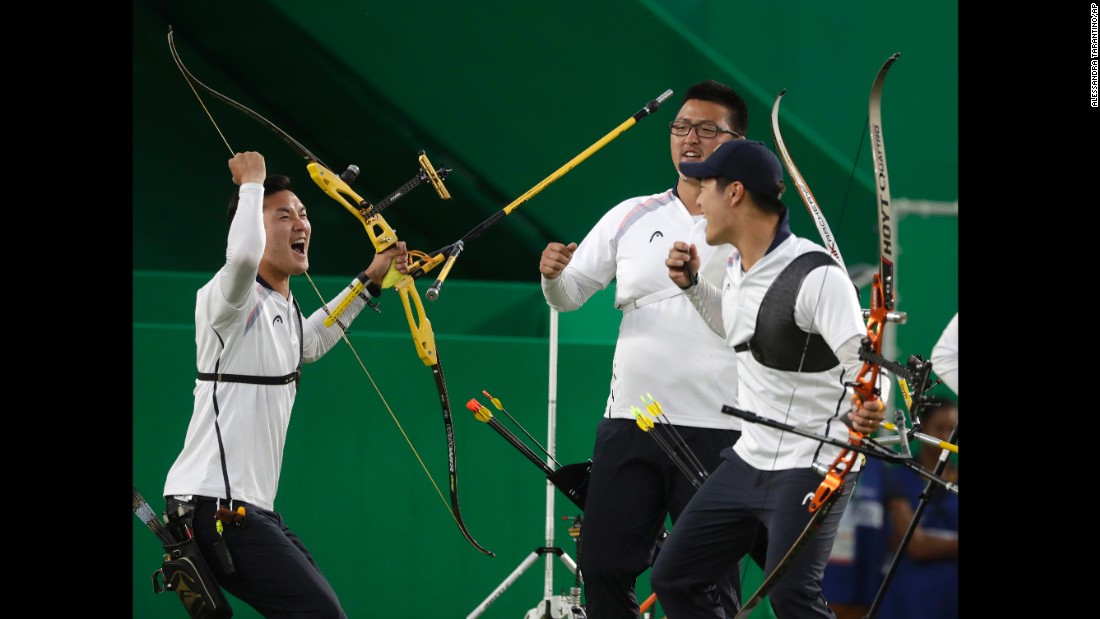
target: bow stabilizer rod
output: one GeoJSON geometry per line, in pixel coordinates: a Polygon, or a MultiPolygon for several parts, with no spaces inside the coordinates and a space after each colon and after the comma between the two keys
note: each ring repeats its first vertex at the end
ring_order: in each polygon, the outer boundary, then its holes
{"type": "MultiPolygon", "coordinates": [[[[667,89],[656,98],[650,101],[636,113],[523,194],[479,224],[455,243],[429,254],[432,257],[439,255],[446,256],[447,263],[440,275],[424,294],[430,302],[438,298],[440,288],[464,245],[475,239],[514,210],[570,171],[597,151],[616,138],[646,116],[658,110],[661,104],[673,94],[672,89],[667,89]]],[[[415,279],[434,268],[436,263],[430,263],[410,265],[410,273],[415,279]]]]}
{"type": "MultiPolygon", "coordinates": [[[[375,207],[352,191],[349,185],[358,176],[358,166],[350,166],[342,175],[337,175],[299,142],[273,123],[254,111],[205,85],[186,69],[175,48],[173,32],[169,26],[168,43],[173,59],[232,156],[234,151],[221,131],[199,93],[200,89],[245,114],[273,132],[306,159],[310,175],[324,192],[339,202],[363,224],[377,253],[397,243],[396,235],[375,207]],[[344,196],[350,197],[364,208],[362,212],[351,205],[344,196]]],[[[432,369],[440,399],[448,446],[450,504],[447,508],[463,535],[478,551],[490,556],[496,556],[477,542],[467,530],[459,509],[456,453],[450,407],[442,366],[439,361],[432,330],[416,291],[413,278],[398,271],[392,261],[382,284],[394,287],[401,297],[418,355],[426,365],[432,369]],[[418,314],[414,317],[410,307],[410,296],[415,302],[418,314]]],[[[443,169],[435,170],[421,151],[419,160],[424,172],[405,185],[414,186],[425,179],[430,180],[443,200],[451,197],[442,184],[443,169]]],[[[442,493],[376,384],[375,389],[442,499],[442,493]]],[[[370,375],[344,332],[343,338],[370,379],[370,375]]],[[[406,192],[400,190],[387,197],[386,207],[406,192]]],[[[355,292],[361,291],[366,279],[364,275],[354,284],[355,292]]],[[[327,304],[314,285],[323,307],[327,310],[327,304]]],[[[443,260],[442,256],[436,261],[428,261],[432,266],[443,260]]],[[[414,252],[420,257],[428,258],[422,252],[414,252]]],[[[326,327],[336,322],[334,316],[326,327]]]]}

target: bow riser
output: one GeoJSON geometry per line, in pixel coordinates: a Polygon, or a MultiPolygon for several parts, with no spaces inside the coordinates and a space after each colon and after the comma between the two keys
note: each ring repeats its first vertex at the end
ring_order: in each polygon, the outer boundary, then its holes
{"type": "MultiPolygon", "coordinates": [[[[203,84],[187,70],[175,49],[172,30],[168,34],[168,43],[175,62],[204,109],[205,105],[195,89],[196,85],[208,94],[241,111],[272,131],[308,161],[307,168],[312,179],[324,192],[342,205],[363,224],[376,252],[384,251],[398,242],[393,230],[369,203],[353,191],[341,175],[337,175],[299,142],[267,119],[243,105],[203,84]],[[344,196],[349,197],[364,208],[358,210],[344,196]]],[[[447,437],[450,484],[450,512],[463,535],[478,551],[491,556],[495,555],[475,541],[465,526],[460,513],[457,489],[457,467],[453,427],[446,387],[434,342],[434,336],[415,288],[414,277],[398,272],[392,262],[382,285],[399,287],[403,303],[418,354],[425,363],[431,367],[436,379],[447,437]],[[417,316],[415,320],[409,302],[410,297],[415,301],[417,316]]],[[[341,309],[364,288],[361,280],[355,283],[351,291],[340,305],[341,309]]],[[[437,176],[431,179],[442,197],[441,181],[437,176]]],[[[330,328],[337,317],[330,313],[325,323],[330,328]]],[[[349,167],[349,178],[354,178],[358,171],[349,167]]],[[[425,467],[425,472],[435,486],[434,479],[425,467]]],[[[345,334],[344,341],[355,351],[345,334]]],[[[400,423],[390,410],[391,415],[400,428],[400,423]]],[[[421,152],[421,164],[427,161],[421,152]]],[[[207,110],[211,122],[217,127],[207,110]]],[[[415,449],[409,441],[410,448],[415,449]]]]}
{"type": "Polygon", "coordinates": [[[306,166],[312,179],[326,194],[344,206],[346,210],[358,219],[363,225],[372,243],[376,252],[381,252],[394,245],[397,241],[396,234],[386,221],[378,213],[365,218],[360,209],[349,203],[345,196],[352,198],[358,205],[366,205],[363,209],[369,212],[370,208],[369,202],[360,197],[344,180],[327,168],[316,162],[311,162],[306,166]]]}
{"type": "MultiPolygon", "coordinates": [[[[889,189],[880,117],[881,92],[886,72],[900,54],[895,54],[880,68],[873,85],[869,103],[869,123],[872,127],[880,239],[880,270],[872,277],[870,310],[864,312],[867,319],[867,335],[862,342],[861,359],[868,352],[880,358],[884,327],[893,314],[894,273],[894,222],[891,215],[889,189]]],[[[810,521],[798,539],[740,611],[734,619],[744,619],[763,598],[781,575],[785,573],[831,507],[845,490],[845,478],[856,462],[856,454],[864,449],[864,435],[848,426],[848,442],[828,469],[814,465],[825,477],[809,501],[810,521]]],[[[840,266],[844,267],[833,237],[813,196],[790,156],[782,139],[778,122],[778,108],[785,89],[777,98],[772,109],[772,128],[778,151],[801,196],[816,224],[825,246],[840,266]]],[[[864,403],[879,398],[878,380],[881,367],[878,363],[865,360],[853,384],[853,390],[864,403]]]]}

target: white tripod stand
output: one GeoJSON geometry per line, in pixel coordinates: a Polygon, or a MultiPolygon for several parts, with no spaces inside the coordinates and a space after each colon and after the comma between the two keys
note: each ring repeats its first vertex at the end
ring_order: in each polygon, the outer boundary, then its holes
{"type": "MultiPolygon", "coordinates": [[[[543,600],[526,614],[524,619],[586,619],[580,603],[580,584],[572,588],[569,596],[553,595],[553,562],[555,555],[576,575],[578,570],[576,562],[560,548],[554,546],[554,515],[555,485],[548,481],[546,491],[545,545],[537,548],[522,561],[479,606],[468,615],[466,619],[473,619],[479,616],[541,556],[545,556],[545,580],[543,600]]],[[[549,392],[548,406],[547,469],[554,463],[556,424],[556,381],[558,322],[558,311],[550,308],[550,323],[549,392]]]]}

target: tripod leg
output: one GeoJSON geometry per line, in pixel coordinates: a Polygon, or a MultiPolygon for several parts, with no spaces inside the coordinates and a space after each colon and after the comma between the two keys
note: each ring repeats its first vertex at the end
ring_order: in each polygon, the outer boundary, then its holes
{"type": "Polygon", "coordinates": [[[566,553],[562,552],[559,556],[559,558],[566,567],[575,574],[577,571],[577,565],[575,561],[566,553]]]}
{"type": "Polygon", "coordinates": [[[480,616],[507,588],[517,580],[520,575],[536,562],[542,553],[534,551],[507,577],[501,583],[487,598],[466,617],[466,619],[473,619],[480,616]]]}

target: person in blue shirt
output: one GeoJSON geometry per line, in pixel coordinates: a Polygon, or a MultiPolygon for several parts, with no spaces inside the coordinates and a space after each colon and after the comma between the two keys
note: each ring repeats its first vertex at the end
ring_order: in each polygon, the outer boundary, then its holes
{"type": "MultiPolygon", "coordinates": [[[[932,484],[909,469],[889,467],[885,478],[884,493],[890,527],[890,546],[896,549],[908,529],[924,489],[929,486],[931,496],[911,537],[898,561],[892,580],[884,595],[878,618],[883,619],[958,619],[958,534],[959,512],[958,495],[947,491],[940,485],[932,484]]],[[[958,407],[954,400],[940,396],[921,414],[922,432],[948,441],[958,421],[958,407]]],[[[923,444],[916,447],[918,462],[929,471],[934,470],[941,453],[940,449],[923,444]]],[[[958,484],[957,459],[951,457],[940,476],[950,482],[958,484]]]]}

